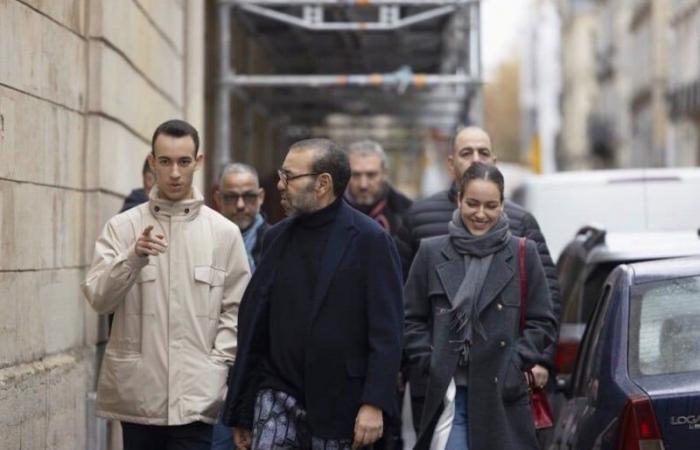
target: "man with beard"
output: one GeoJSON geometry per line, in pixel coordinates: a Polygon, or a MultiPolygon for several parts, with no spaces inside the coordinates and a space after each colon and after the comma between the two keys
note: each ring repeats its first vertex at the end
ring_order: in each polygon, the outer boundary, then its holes
{"type": "Polygon", "coordinates": [[[265,197],[265,190],[260,187],[258,173],[252,166],[241,163],[233,163],[225,167],[220,178],[219,188],[214,198],[220,212],[227,218],[237,225],[242,233],[252,271],[259,262],[261,256],[263,235],[269,227],[260,210],[265,197]]]}
{"type": "Polygon", "coordinates": [[[342,450],[370,445],[383,435],[384,416],[394,417],[398,414],[394,391],[400,361],[403,321],[400,259],[392,239],[372,220],[350,207],[342,198],[351,173],[347,156],[335,143],[326,139],[308,139],[292,145],[278,174],[282,205],[290,217],[271,227],[265,235],[265,251],[242,301],[239,316],[239,351],[231,373],[223,421],[234,428],[234,440],[238,448],[261,450],[336,448],[342,450]]]}
{"type": "Polygon", "coordinates": [[[369,140],[353,142],[348,148],[348,156],[351,168],[351,177],[345,195],[346,199],[353,207],[374,219],[393,237],[398,231],[403,213],[411,207],[412,201],[389,185],[387,169],[387,156],[379,143],[369,140]]]}

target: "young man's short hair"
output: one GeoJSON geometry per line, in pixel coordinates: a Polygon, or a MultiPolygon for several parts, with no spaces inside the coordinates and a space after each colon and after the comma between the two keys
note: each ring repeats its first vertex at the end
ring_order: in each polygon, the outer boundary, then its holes
{"type": "Polygon", "coordinates": [[[153,135],[151,144],[152,154],[155,155],[155,143],[157,138],[161,133],[169,136],[178,137],[190,136],[195,144],[195,156],[197,156],[199,145],[199,138],[197,130],[190,124],[183,120],[177,119],[173,119],[162,123],[156,129],[153,135]]]}

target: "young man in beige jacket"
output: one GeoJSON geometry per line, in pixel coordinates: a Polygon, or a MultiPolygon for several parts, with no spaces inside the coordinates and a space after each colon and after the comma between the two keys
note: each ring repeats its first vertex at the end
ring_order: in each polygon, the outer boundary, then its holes
{"type": "Polygon", "coordinates": [[[156,186],[151,190],[148,202],[116,216],[109,220],[96,243],[93,262],[82,287],[90,304],[99,313],[114,312],[114,321],[98,381],[97,415],[121,421],[125,450],[156,449],[210,449],[212,424],[216,421],[222,404],[228,368],[233,363],[237,342],[236,335],[238,305],[250,277],[250,272],[244,245],[239,229],[231,222],[204,204],[202,194],[192,186],[193,173],[201,166],[203,155],[198,153],[199,141],[197,131],[185,121],[171,120],[159,125],[154,134],[149,162],[156,176],[156,186]]]}

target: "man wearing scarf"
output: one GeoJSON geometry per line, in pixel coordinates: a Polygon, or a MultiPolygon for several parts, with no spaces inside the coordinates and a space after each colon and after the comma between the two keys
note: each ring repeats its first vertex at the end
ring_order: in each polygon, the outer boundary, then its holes
{"type": "Polygon", "coordinates": [[[348,156],[351,168],[351,177],[345,195],[346,200],[356,209],[374,219],[390,235],[395,236],[401,223],[401,216],[412,206],[412,201],[389,184],[387,170],[387,156],[379,143],[369,140],[363,140],[352,143],[348,148],[348,156]]]}
{"type": "Polygon", "coordinates": [[[254,270],[259,261],[261,255],[263,235],[269,227],[260,211],[265,195],[264,189],[260,187],[258,173],[252,166],[241,163],[232,163],[223,169],[219,184],[219,189],[215,196],[215,201],[220,212],[239,227],[242,234],[251,269],[254,270]]]}

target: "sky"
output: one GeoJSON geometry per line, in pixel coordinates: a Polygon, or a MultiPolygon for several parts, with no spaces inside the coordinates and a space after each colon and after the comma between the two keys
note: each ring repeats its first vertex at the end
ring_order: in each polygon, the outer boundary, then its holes
{"type": "Polygon", "coordinates": [[[528,13],[528,6],[532,0],[482,0],[482,60],[485,79],[488,81],[500,63],[517,57],[518,48],[517,39],[522,33],[523,26],[528,13]]]}

